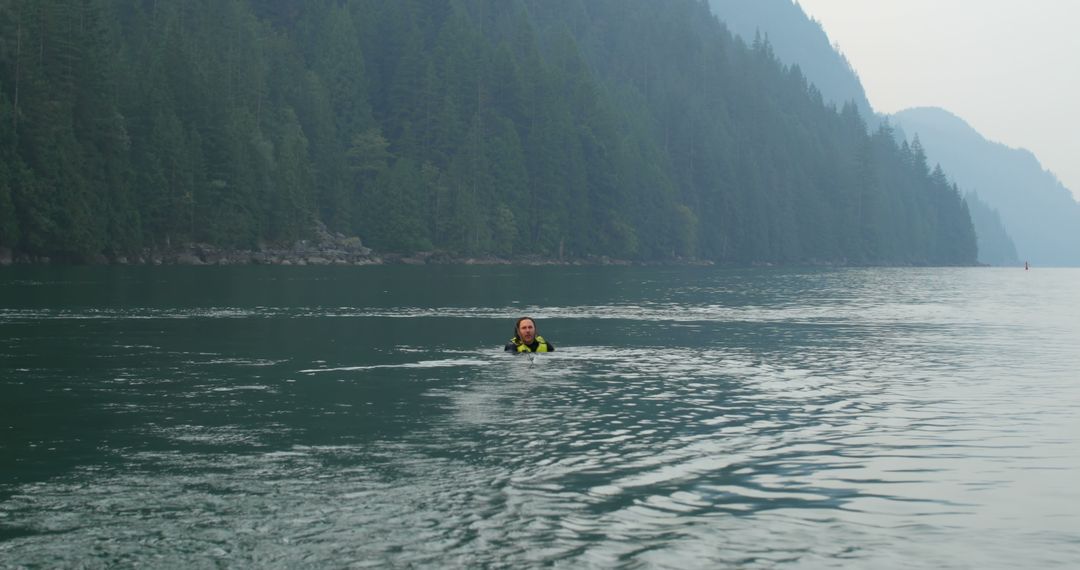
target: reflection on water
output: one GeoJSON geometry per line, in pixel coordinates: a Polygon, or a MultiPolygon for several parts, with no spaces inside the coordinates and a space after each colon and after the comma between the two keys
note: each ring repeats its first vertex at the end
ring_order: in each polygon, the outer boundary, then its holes
{"type": "MultiPolygon", "coordinates": [[[[504,269],[449,269],[436,296],[404,269],[368,268],[377,274],[325,272],[251,298],[210,298],[205,305],[163,293],[125,306],[113,293],[77,293],[75,300],[7,302],[7,293],[96,283],[95,279],[21,279],[0,283],[3,436],[0,440],[0,565],[352,566],[511,567],[546,565],[617,567],[1071,568],[1080,562],[1080,442],[1078,271],[932,270],[787,271],[546,268],[529,275],[546,283],[533,305],[520,303],[519,275],[504,269]],[[499,352],[512,316],[531,313],[560,350],[531,359],[499,352]]],[[[278,273],[242,275],[253,288],[278,273]]]]}

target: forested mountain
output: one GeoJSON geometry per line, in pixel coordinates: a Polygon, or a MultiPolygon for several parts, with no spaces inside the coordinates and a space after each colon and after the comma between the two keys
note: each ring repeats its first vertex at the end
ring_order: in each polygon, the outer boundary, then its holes
{"type": "Polygon", "coordinates": [[[978,261],[983,264],[998,266],[1014,266],[1021,264],[1014,242],[1002,222],[998,211],[980,199],[977,192],[966,192],[965,197],[976,233],[978,248],[978,261]]]}
{"type": "Polygon", "coordinates": [[[750,42],[760,35],[767,37],[779,59],[787,65],[798,65],[809,81],[820,90],[823,98],[839,107],[853,101],[861,114],[872,126],[877,124],[876,116],[855,70],[838,49],[834,47],[820,23],[807,16],[798,3],[792,0],[708,0],[713,12],[734,32],[750,42]]]}
{"type": "Polygon", "coordinates": [[[1080,207],[1069,190],[1049,171],[1044,170],[1034,155],[1027,150],[1015,149],[987,140],[961,119],[945,110],[934,108],[917,108],[898,112],[892,119],[909,134],[918,134],[929,158],[945,167],[954,181],[967,191],[975,191],[980,199],[1000,214],[1000,218],[1013,241],[1020,258],[1039,265],[1080,265],[1080,207]]]}
{"type": "Polygon", "coordinates": [[[732,36],[700,0],[188,0],[8,0],[0,4],[0,246],[24,256],[50,256],[74,260],[130,254],[191,242],[250,248],[304,238],[319,221],[383,251],[441,250],[451,254],[577,258],[602,255],[641,260],[696,258],[738,263],[968,264],[976,261],[975,239],[966,203],[940,169],[930,170],[921,146],[896,143],[888,125],[869,134],[855,105],[828,106],[797,68],[781,64],[768,41],[745,42],[732,36]]]}

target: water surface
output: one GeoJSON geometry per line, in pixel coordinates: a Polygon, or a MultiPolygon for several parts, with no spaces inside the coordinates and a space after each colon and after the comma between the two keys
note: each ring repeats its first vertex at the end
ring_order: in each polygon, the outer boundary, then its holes
{"type": "Polygon", "coordinates": [[[891,568],[1074,568],[1080,564],[1080,271],[1064,269],[823,269],[399,267],[329,268],[258,267],[12,268],[0,270],[0,566],[278,566],[891,568]],[[530,314],[558,351],[531,359],[501,353],[516,316],[530,314]]]}

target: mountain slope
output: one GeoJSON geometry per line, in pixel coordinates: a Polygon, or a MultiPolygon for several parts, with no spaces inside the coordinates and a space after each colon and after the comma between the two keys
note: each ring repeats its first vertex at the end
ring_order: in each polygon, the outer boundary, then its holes
{"type": "Polygon", "coordinates": [[[976,241],[966,204],[945,177],[883,129],[869,134],[854,105],[829,106],[798,68],[781,63],[768,43],[737,41],[700,0],[337,0],[325,2],[195,2],[93,1],[71,10],[65,0],[0,4],[0,192],[0,247],[23,259],[140,258],[173,244],[194,242],[243,249],[302,241],[322,224],[385,252],[438,251],[460,256],[632,259],[646,261],[704,259],[727,263],[958,265],[976,263],[976,241]]]}
{"type": "Polygon", "coordinates": [[[978,255],[979,263],[997,266],[1012,266],[1019,265],[1020,261],[1013,241],[1001,220],[999,213],[980,199],[977,192],[968,192],[965,197],[976,233],[979,251],[978,255]]]}
{"type": "Polygon", "coordinates": [[[1038,265],[1080,265],[1080,206],[1069,191],[1051,172],[1044,170],[1034,155],[1027,150],[1011,148],[986,139],[960,118],[947,111],[937,108],[913,108],[894,114],[892,121],[910,136],[918,135],[931,162],[938,162],[964,191],[977,192],[980,199],[997,211],[1006,229],[1013,239],[1019,256],[1038,265]]]}
{"type": "Polygon", "coordinates": [[[863,118],[873,124],[875,115],[857,74],[845,57],[834,48],[820,23],[807,16],[799,5],[791,0],[708,0],[714,14],[727,25],[732,32],[739,34],[749,45],[759,33],[767,38],[779,59],[786,64],[799,66],[808,79],[821,91],[823,98],[839,107],[850,101],[854,102],[863,118]]]}

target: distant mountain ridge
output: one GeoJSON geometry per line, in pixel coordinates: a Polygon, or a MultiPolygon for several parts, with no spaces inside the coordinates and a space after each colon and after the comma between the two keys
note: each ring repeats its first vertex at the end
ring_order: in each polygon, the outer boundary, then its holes
{"type": "Polygon", "coordinates": [[[931,162],[939,163],[964,192],[977,192],[979,198],[999,213],[1002,222],[1012,237],[1020,257],[1038,265],[1080,265],[1080,206],[1069,191],[1052,172],[1044,169],[1035,156],[1029,150],[1012,148],[1000,143],[989,141],[959,117],[941,108],[925,107],[905,110],[892,115],[893,122],[910,136],[918,135],[931,162]]]}
{"type": "MultiPolygon", "coordinates": [[[[930,164],[938,163],[966,196],[978,238],[981,262],[996,265],[1015,264],[1021,258],[1040,265],[1080,265],[1080,205],[1053,174],[1045,170],[1029,150],[1012,148],[989,141],[958,117],[942,109],[922,108],[903,111],[891,117],[900,141],[919,137],[930,164]]],[[[778,59],[788,66],[797,65],[808,80],[816,86],[824,100],[840,107],[852,101],[871,128],[883,117],[874,112],[855,70],[829,39],[821,24],[808,16],[795,0],[709,0],[708,4],[715,15],[747,43],[767,39],[778,59]]]]}
{"type": "Polygon", "coordinates": [[[807,79],[817,87],[825,101],[833,103],[839,108],[848,102],[854,102],[863,118],[872,126],[876,123],[876,116],[856,72],[847,60],[830,41],[820,23],[806,15],[800,6],[791,0],[709,0],[710,7],[715,15],[729,27],[730,31],[742,37],[747,43],[751,43],[759,33],[768,39],[777,57],[787,65],[798,65],[807,79]]]}

